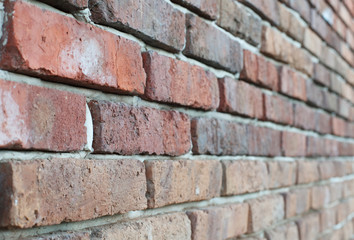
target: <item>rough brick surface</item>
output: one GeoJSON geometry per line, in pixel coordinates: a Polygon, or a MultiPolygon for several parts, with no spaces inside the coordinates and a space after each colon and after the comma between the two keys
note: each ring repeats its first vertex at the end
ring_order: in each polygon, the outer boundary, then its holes
{"type": "Polygon", "coordinates": [[[95,23],[107,25],[133,34],[141,38],[145,41],[151,44],[168,50],[175,51],[182,50],[184,45],[185,33],[185,15],[164,0],[140,0],[136,1],[124,0],[89,0],[89,6],[91,13],[91,17],[95,23]]]}
{"type": "Polygon", "coordinates": [[[288,223],[290,224],[282,225],[280,226],[270,230],[266,231],[266,233],[265,233],[268,238],[268,239],[275,240],[281,240],[288,239],[297,240],[301,239],[299,237],[297,225],[294,223],[288,223]]]}
{"type": "Polygon", "coordinates": [[[303,101],[307,101],[306,82],[305,78],[298,73],[294,71],[287,67],[282,67],[280,71],[280,91],[285,94],[303,101]]]}
{"type": "Polygon", "coordinates": [[[272,196],[267,196],[255,199],[248,201],[250,208],[250,215],[248,232],[255,232],[270,226],[275,223],[283,219],[284,217],[284,201],[282,196],[278,195],[270,195],[272,196]]]}
{"type": "Polygon", "coordinates": [[[282,147],[283,155],[292,157],[297,156],[304,156],[306,153],[306,135],[299,133],[286,131],[282,131],[282,147]]]}
{"type": "Polygon", "coordinates": [[[147,75],[147,79],[145,93],[145,97],[149,99],[162,102],[173,103],[208,110],[217,108],[219,104],[219,96],[217,78],[211,73],[206,71],[200,67],[191,65],[189,63],[167,57],[160,55],[155,52],[147,52],[143,54],[144,65],[147,75]]]}
{"type": "Polygon", "coordinates": [[[279,20],[280,22],[279,15],[279,11],[278,2],[275,0],[257,1],[259,0],[240,0],[240,1],[245,3],[253,8],[258,12],[264,17],[268,19],[274,23],[274,24],[279,25],[279,20]]]}
{"type": "Polygon", "coordinates": [[[319,215],[316,213],[315,213],[305,216],[298,221],[297,222],[299,230],[300,239],[302,240],[305,239],[316,239],[316,237],[319,233],[320,228],[319,215]]]}
{"type": "Polygon", "coordinates": [[[43,10],[29,3],[21,1],[6,1],[5,6],[8,19],[4,27],[6,39],[1,48],[0,66],[4,69],[36,76],[53,81],[57,81],[82,86],[128,93],[143,94],[145,85],[145,73],[143,69],[139,45],[131,41],[107,32],[93,26],[79,22],[73,19],[47,10],[43,10]],[[24,29],[31,29],[31,31],[24,31],[24,29]]]}
{"type": "Polygon", "coordinates": [[[297,183],[299,184],[303,184],[313,182],[319,180],[318,163],[314,161],[298,161],[298,166],[297,183]]]}
{"type": "Polygon", "coordinates": [[[219,79],[220,103],[218,110],[224,112],[228,112],[237,114],[244,115],[254,118],[263,119],[263,106],[262,93],[260,89],[245,82],[241,81],[237,81],[231,78],[226,77],[226,78],[219,79]]]}
{"type": "Polygon", "coordinates": [[[191,239],[191,224],[189,219],[187,215],[183,213],[173,213],[169,214],[160,215],[134,220],[109,225],[105,227],[97,227],[92,230],[93,232],[90,238],[96,240],[101,239],[115,239],[138,240],[144,240],[148,238],[156,240],[173,239],[191,239]]]}
{"type": "Polygon", "coordinates": [[[240,204],[236,204],[206,208],[204,209],[188,211],[187,213],[191,222],[192,228],[192,240],[203,240],[226,239],[236,237],[247,232],[249,208],[248,204],[242,203],[240,204]]]}
{"type": "Polygon", "coordinates": [[[43,225],[58,224],[64,221],[78,221],[135,210],[145,209],[147,205],[145,196],[146,188],[145,168],[143,164],[137,160],[90,160],[68,159],[53,159],[51,160],[12,161],[1,164],[1,175],[8,176],[11,181],[1,184],[1,192],[6,193],[1,199],[1,205],[6,207],[0,219],[0,225],[8,227],[12,226],[24,228],[43,225]]]}
{"type": "Polygon", "coordinates": [[[258,127],[250,125],[248,129],[248,142],[249,154],[252,155],[273,156],[277,156],[281,155],[281,149],[280,145],[281,137],[281,132],[277,130],[272,129],[263,127],[258,127]]]}
{"type": "Polygon", "coordinates": [[[317,112],[313,109],[309,107],[304,104],[300,103],[294,103],[294,125],[299,128],[310,130],[314,130],[319,125],[316,121],[316,114],[317,112]]]}
{"type": "Polygon", "coordinates": [[[147,196],[149,208],[155,208],[177,203],[196,201],[213,198],[219,196],[221,191],[222,171],[221,165],[218,161],[212,160],[152,160],[150,161],[145,161],[148,186],[147,196]]]}
{"type": "Polygon", "coordinates": [[[207,0],[203,1],[197,0],[171,0],[171,1],[186,7],[187,8],[207,18],[214,19],[218,18],[219,12],[220,0],[207,0]]]}
{"type": "Polygon", "coordinates": [[[26,240],[90,240],[90,234],[87,230],[87,232],[82,231],[84,232],[63,232],[50,234],[46,235],[42,235],[37,237],[30,238],[26,238],[26,240]]]}
{"type": "Polygon", "coordinates": [[[164,155],[173,155],[171,156],[181,155],[189,151],[190,147],[190,121],[186,115],[175,111],[166,111],[145,107],[134,107],[123,104],[104,101],[90,101],[89,106],[92,114],[94,129],[94,134],[93,147],[95,152],[104,153],[118,153],[124,155],[131,155],[141,153],[164,155]]]}
{"type": "Polygon", "coordinates": [[[280,96],[264,94],[264,99],[265,119],[268,119],[266,120],[277,122],[288,125],[292,125],[293,123],[293,107],[292,103],[285,98],[280,96]]]}
{"type": "Polygon", "coordinates": [[[40,0],[40,1],[53,6],[62,10],[70,12],[80,10],[88,7],[88,4],[89,0],[64,0],[60,1],[52,0],[40,0]]]}
{"type": "Polygon", "coordinates": [[[316,186],[312,188],[311,193],[312,191],[311,200],[311,207],[314,209],[320,209],[327,205],[330,201],[330,191],[328,187],[326,186],[316,186]]]}
{"type": "Polygon", "coordinates": [[[187,29],[186,40],[186,46],[183,52],[188,56],[194,58],[211,65],[220,68],[233,72],[240,72],[242,68],[242,52],[240,43],[233,39],[223,32],[219,30],[212,25],[204,21],[200,18],[189,13],[186,17],[186,25],[187,29]]]}
{"type": "Polygon", "coordinates": [[[224,179],[223,184],[223,195],[235,195],[253,192],[263,190],[268,188],[268,175],[267,166],[265,162],[257,161],[253,161],[240,160],[236,161],[222,161],[224,171],[223,176],[224,179]]]}
{"type": "Polygon", "coordinates": [[[0,79],[0,148],[13,149],[33,149],[51,151],[73,151],[82,150],[87,142],[86,137],[86,127],[84,126],[86,117],[85,97],[72,93],[41,87],[6,81],[0,79]]]}
{"type": "Polygon", "coordinates": [[[297,189],[284,194],[285,208],[285,214],[286,218],[290,218],[308,211],[310,209],[311,205],[311,191],[308,189],[297,189]]]}
{"type": "Polygon", "coordinates": [[[295,184],[296,182],[297,167],[296,163],[292,162],[273,161],[271,162],[267,162],[268,174],[268,182],[269,188],[276,188],[290,186],[295,184]]]}

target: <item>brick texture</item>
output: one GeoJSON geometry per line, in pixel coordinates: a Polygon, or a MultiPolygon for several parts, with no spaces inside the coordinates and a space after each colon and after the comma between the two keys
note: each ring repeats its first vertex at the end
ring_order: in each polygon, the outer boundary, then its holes
{"type": "Polygon", "coordinates": [[[88,7],[88,4],[89,0],[64,0],[59,2],[54,0],[42,0],[40,1],[50,5],[51,5],[64,11],[66,11],[70,12],[80,10],[88,7]]]}
{"type": "Polygon", "coordinates": [[[183,6],[207,18],[213,19],[217,18],[219,14],[219,10],[220,0],[208,0],[204,1],[194,0],[172,0],[172,2],[174,2],[183,6]]]}

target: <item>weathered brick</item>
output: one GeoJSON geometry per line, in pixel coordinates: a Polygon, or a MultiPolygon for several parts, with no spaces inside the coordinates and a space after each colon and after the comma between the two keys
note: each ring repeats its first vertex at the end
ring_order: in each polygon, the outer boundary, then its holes
{"type": "Polygon", "coordinates": [[[335,161],[320,161],[318,164],[320,179],[323,180],[329,179],[335,177],[336,177],[335,161]]]}
{"type": "Polygon", "coordinates": [[[220,5],[220,0],[207,0],[203,1],[197,0],[171,0],[171,1],[181,5],[199,14],[200,15],[210,19],[216,19],[218,18],[220,5]]]}
{"type": "Polygon", "coordinates": [[[281,155],[281,132],[273,129],[262,127],[258,127],[251,125],[249,125],[248,130],[248,146],[249,154],[252,155],[273,156],[277,156],[281,155]]]}
{"type": "Polygon", "coordinates": [[[106,215],[112,215],[129,211],[145,209],[147,205],[145,196],[146,186],[145,169],[143,163],[137,160],[107,160],[54,159],[46,160],[13,161],[2,163],[0,169],[2,175],[8,176],[9,181],[1,183],[0,190],[6,195],[1,197],[1,205],[6,206],[0,220],[0,226],[25,228],[35,226],[58,224],[64,221],[78,221],[90,219],[106,215]]]}
{"type": "Polygon", "coordinates": [[[343,196],[347,198],[350,197],[354,195],[354,180],[349,180],[342,183],[343,187],[343,196]]]}
{"type": "Polygon", "coordinates": [[[243,66],[242,70],[240,74],[240,78],[242,79],[246,79],[252,82],[257,83],[258,83],[258,56],[250,51],[245,49],[244,51],[243,49],[243,66]]]}
{"type": "Polygon", "coordinates": [[[245,125],[217,119],[209,118],[197,118],[192,120],[191,125],[191,130],[193,147],[192,151],[196,154],[226,155],[243,155],[248,153],[247,139],[247,126],[245,125]]]}
{"type": "Polygon", "coordinates": [[[341,118],[333,116],[331,118],[332,126],[332,130],[334,135],[343,136],[345,136],[347,133],[347,122],[341,118]]]}
{"type": "Polygon", "coordinates": [[[296,189],[284,194],[285,208],[285,214],[286,218],[290,218],[308,211],[310,209],[311,205],[311,193],[309,189],[302,188],[304,189],[296,189]]]}
{"type": "Polygon", "coordinates": [[[321,38],[328,41],[328,38],[330,29],[323,18],[319,15],[315,9],[311,9],[311,27],[314,31],[318,33],[321,38]]]}
{"type": "Polygon", "coordinates": [[[187,32],[186,39],[186,46],[184,52],[187,56],[197,59],[207,64],[233,72],[240,72],[242,68],[242,52],[240,43],[230,37],[220,30],[196,16],[189,14],[186,17],[187,32]]]}
{"type": "Polygon", "coordinates": [[[88,0],[63,0],[59,1],[53,0],[40,0],[40,1],[53,6],[60,9],[64,11],[71,12],[79,10],[81,10],[88,7],[88,0]]]}
{"type": "Polygon", "coordinates": [[[322,47],[321,42],[322,42],[321,38],[317,36],[317,34],[312,31],[312,30],[308,28],[305,30],[304,37],[304,46],[315,55],[318,56],[320,56],[322,49],[322,47]]]}
{"type": "Polygon", "coordinates": [[[336,214],[335,207],[330,207],[332,208],[324,209],[320,212],[320,231],[322,232],[334,226],[336,223],[335,224],[336,218],[335,220],[336,214]]]}
{"type": "Polygon", "coordinates": [[[268,172],[268,182],[269,188],[277,188],[289,186],[294,185],[296,182],[297,166],[294,162],[273,161],[271,162],[267,162],[268,172]]]}
{"type": "Polygon", "coordinates": [[[174,111],[168,111],[145,107],[135,107],[119,103],[104,101],[96,101],[94,100],[89,102],[89,107],[92,113],[94,133],[93,147],[96,153],[116,153],[124,155],[132,155],[142,153],[149,154],[170,155],[174,156],[183,154],[189,151],[190,147],[190,122],[187,115],[174,111]]]}
{"type": "Polygon", "coordinates": [[[320,111],[315,111],[315,120],[316,124],[314,129],[319,132],[322,133],[331,133],[331,128],[332,130],[331,123],[331,115],[330,115],[327,113],[320,111]]]}
{"type": "Polygon", "coordinates": [[[224,180],[223,183],[223,195],[235,195],[254,192],[267,189],[268,187],[268,174],[266,162],[256,161],[236,160],[238,161],[222,161],[224,174],[223,175],[224,180]]]}
{"type": "MultiPolygon", "coordinates": [[[[350,117],[350,113],[351,103],[348,101],[342,98],[337,99],[339,100],[338,103],[339,107],[338,112],[341,116],[347,119],[351,118],[350,117]]],[[[346,134],[354,133],[354,129],[353,131],[348,131],[348,133],[346,134]]]]}
{"type": "Polygon", "coordinates": [[[294,223],[290,223],[288,224],[279,226],[273,229],[269,230],[266,231],[265,234],[269,240],[282,240],[286,239],[299,240],[299,235],[297,225],[294,223]]]}
{"type": "Polygon", "coordinates": [[[196,201],[208,199],[219,196],[220,195],[222,178],[222,168],[220,162],[213,160],[147,160],[145,162],[148,185],[147,195],[149,208],[155,208],[177,203],[196,201]]]}
{"type": "Polygon", "coordinates": [[[278,4],[276,0],[267,0],[263,1],[253,0],[238,0],[250,6],[254,9],[260,14],[264,17],[273,22],[274,24],[279,25],[279,20],[280,22],[279,15],[279,9],[278,4]]]}
{"type": "Polygon", "coordinates": [[[312,209],[320,209],[329,204],[330,200],[330,191],[328,187],[324,185],[320,186],[314,186],[311,190],[312,193],[311,198],[311,205],[312,209]]]}
{"type": "Polygon", "coordinates": [[[310,23],[310,12],[311,8],[308,2],[309,1],[303,0],[290,0],[288,1],[290,6],[304,18],[306,22],[310,23]]]}
{"type": "Polygon", "coordinates": [[[294,103],[294,126],[296,126],[296,127],[308,130],[313,130],[317,127],[316,118],[316,111],[313,109],[309,107],[304,104],[300,103],[294,103]]]}
{"type": "Polygon", "coordinates": [[[319,218],[319,214],[315,213],[313,213],[303,217],[297,221],[299,231],[300,239],[303,240],[312,239],[316,239],[320,231],[320,225],[319,218]]]}
{"type": "Polygon", "coordinates": [[[272,63],[261,56],[257,56],[258,73],[257,76],[257,82],[262,85],[275,91],[278,91],[279,87],[279,76],[277,67],[272,63]]]}
{"type": "Polygon", "coordinates": [[[289,62],[292,67],[308,75],[309,76],[313,76],[314,63],[312,60],[312,56],[306,51],[302,48],[298,48],[294,45],[289,45],[290,50],[289,62]]]}
{"type": "Polygon", "coordinates": [[[297,183],[300,184],[304,184],[314,182],[319,180],[319,178],[318,163],[315,161],[298,161],[298,166],[297,183]]]}
{"type": "Polygon", "coordinates": [[[292,103],[285,98],[280,96],[264,94],[264,99],[265,119],[266,119],[270,121],[273,121],[288,125],[294,124],[293,123],[293,107],[292,103]]]}
{"type": "Polygon", "coordinates": [[[250,208],[250,215],[248,231],[250,233],[258,231],[274,224],[284,218],[284,201],[281,195],[271,195],[269,196],[262,197],[248,201],[250,208]]]}
{"type": "Polygon", "coordinates": [[[219,95],[217,79],[214,74],[211,73],[198,66],[192,65],[186,62],[160,55],[155,52],[147,52],[143,54],[144,66],[147,75],[147,79],[145,91],[145,97],[150,100],[154,100],[162,102],[173,103],[208,110],[217,108],[219,104],[219,95]]]}
{"type": "Polygon", "coordinates": [[[13,149],[31,149],[51,151],[72,151],[83,150],[87,141],[85,124],[86,116],[86,108],[85,97],[72,93],[41,87],[6,81],[0,79],[0,148],[13,149]]]}
{"type": "Polygon", "coordinates": [[[220,11],[220,15],[217,21],[217,24],[234,35],[244,38],[252,44],[256,45],[260,44],[261,38],[261,30],[262,26],[261,23],[261,19],[256,15],[240,4],[232,0],[221,0],[220,11]]]}
{"type": "Polygon", "coordinates": [[[322,89],[323,95],[323,107],[328,110],[335,112],[339,111],[338,110],[338,96],[333,93],[323,90],[322,89]]]}
{"type": "Polygon", "coordinates": [[[125,0],[89,0],[89,6],[91,13],[91,19],[96,23],[107,25],[132,34],[152,45],[173,51],[178,51],[183,49],[185,36],[185,15],[170,4],[163,0],[139,0],[135,1],[125,0]]]}
{"type": "Polygon", "coordinates": [[[344,80],[338,75],[332,72],[329,76],[330,76],[330,89],[339,94],[342,95],[343,90],[344,86],[344,80]]]}
{"type": "Polygon", "coordinates": [[[254,118],[263,119],[263,104],[262,93],[260,89],[245,82],[241,81],[237,81],[228,77],[224,77],[226,78],[219,79],[220,103],[218,110],[224,112],[228,112],[237,114],[244,115],[254,118]]]}
{"type": "Polygon", "coordinates": [[[304,39],[304,35],[305,29],[306,26],[304,22],[300,20],[292,13],[288,9],[288,8],[281,4],[279,4],[280,24],[280,29],[287,33],[296,40],[302,43],[304,39]]]}
{"type": "Polygon", "coordinates": [[[191,239],[191,223],[188,217],[185,213],[169,213],[171,214],[166,214],[148,217],[135,220],[120,222],[114,224],[101,227],[96,227],[92,229],[93,233],[91,239],[111,239],[144,240],[148,238],[156,240],[175,239],[191,239]]]}
{"type": "Polygon", "coordinates": [[[280,71],[280,91],[285,94],[298,99],[305,101],[307,100],[306,83],[306,82],[305,78],[298,73],[290,69],[289,67],[283,66],[280,71]]]}
{"type": "Polygon", "coordinates": [[[330,188],[330,192],[331,202],[332,202],[342,199],[343,195],[343,183],[333,183],[328,187],[330,188]]]}
{"type": "Polygon", "coordinates": [[[326,67],[319,63],[317,63],[316,65],[315,63],[314,74],[314,79],[315,81],[328,87],[330,86],[330,83],[331,73],[326,67]]]}
{"type": "Polygon", "coordinates": [[[324,95],[322,90],[319,86],[315,85],[312,81],[308,79],[306,83],[307,99],[308,102],[318,107],[322,107],[324,103],[324,95]]]}
{"type": "Polygon", "coordinates": [[[239,204],[234,204],[222,206],[213,207],[209,207],[204,209],[187,211],[192,227],[192,240],[203,240],[226,239],[236,237],[247,232],[249,207],[248,204],[241,203],[239,204]]]}
{"type": "Polygon", "coordinates": [[[36,237],[24,238],[27,240],[90,240],[90,233],[88,230],[87,232],[83,231],[80,231],[76,232],[62,232],[44,235],[41,235],[36,237]]]}
{"type": "MultiPolygon", "coordinates": [[[[350,29],[348,29],[342,20],[336,15],[332,15],[333,20],[332,27],[342,38],[347,40],[348,44],[351,45],[350,40],[348,42],[348,38],[346,39],[348,32],[347,30],[349,30],[350,33],[348,34],[352,34],[351,33],[350,29]]],[[[350,36],[349,37],[350,39],[350,36]]]]}
{"type": "Polygon", "coordinates": [[[88,24],[83,23],[57,13],[42,9],[29,3],[21,1],[5,1],[5,9],[8,20],[5,25],[4,30],[7,39],[1,47],[0,67],[4,69],[40,77],[44,79],[88,87],[118,92],[140,94],[144,93],[145,79],[145,73],[143,68],[139,45],[127,39],[120,37],[88,24]],[[23,29],[32,29],[27,32],[23,29]]]}
{"type": "Polygon", "coordinates": [[[343,3],[346,4],[348,11],[352,14],[350,15],[354,16],[354,2],[350,0],[344,0],[343,3]]]}
{"type": "Polygon", "coordinates": [[[336,208],[337,208],[336,217],[336,224],[343,222],[348,216],[349,214],[349,207],[348,202],[340,202],[342,203],[338,204],[336,208]]]}
{"type": "Polygon", "coordinates": [[[262,33],[261,50],[262,53],[269,55],[274,58],[285,62],[290,62],[290,57],[293,47],[282,35],[280,31],[276,30],[273,28],[265,25],[262,29],[262,33]]]}
{"type": "Polygon", "coordinates": [[[349,28],[354,32],[353,21],[352,17],[349,12],[347,7],[342,3],[344,2],[340,2],[339,5],[339,9],[338,14],[349,28]]]}
{"type": "Polygon", "coordinates": [[[288,156],[292,157],[297,156],[305,156],[306,154],[306,135],[299,133],[286,131],[282,131],[282,151],[284,156],[288,156]]]}
{"type": "Polygon", "coordinates": [[[325,149],[325,142],[322,138],[311,136],[307,136],[306,152],[306,156],[318,156],[323,155],[323,149],[325,149]]]}

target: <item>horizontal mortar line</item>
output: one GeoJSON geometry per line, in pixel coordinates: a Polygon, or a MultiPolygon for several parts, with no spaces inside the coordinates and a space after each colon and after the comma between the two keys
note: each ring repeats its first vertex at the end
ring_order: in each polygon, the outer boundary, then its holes
{"type": "Polygon", "coordinates": [[[31,151],[3,150],[0,150],[0,162],[5,162],[9,160],[16,160],[20,161],[42,159],[51,159],[55,158],[62,159],[70,158],[77,159],[106,160],[128,160],[133,159],[141,161],[150,160],[209,160],[230,161],[245,160],[271,162],[286,162],[309,161],[315,161],[319,162],[324,161],[334,161],[345,162],[354,160],[354,156],[312,156],[314,157],[304,156],[291,157],[283,156],[276,156],[272,157],[266,156],[238,155],[198,155],[194,154],[190,151],[186,154],[178,156],[152,155],[122,155],[111,153],[103,154],[95,153],[91,153],[87,151],[71,152],[55,152],[31,151]]]}
{"type": "Polygon", "coordinates": [[[119,102],[135,106],[136,107],[150,107],[163,110],[174,110],[185,113],[192,117],[205,117],[216,118],[240,123],[249,124],[257,126],[266,127],[277,130],[282,130],[296,132],[309,136],[325,137],[326,138],[333,139],[345,142],[354,142],[354,138],[336,136],[332,134],[323,134],[313,131],[305,130],[288,125],[284,125],[268,121],[263,121],[252,118],[246,118],[242,116],[227,113],[212,111],[206,111],[184,107],[177,105],[171,105],[164,103],[152,102],[142,99],[137,96],[123,95],[119,95],[111,93],[105,93],[99,90],[72,86],[54,82],[46,81],[40,79],[1,70],[0,71],[0,77],[5,80],[29,84],[32,85],[67,91],[86,96],[90,100],[106,100],[115,102],[119,102]]]}
{"type": "MultiPolygon", "coordinates": [[[[9,239],[12,237],[25,237],[39,235],[59,231],[77,231],[91,228],[105,226],[103,225],[118,223],[122,221],[127,221],[146,217],[150,217],[162,214],[165,214],[177,212],[184,212],[190,210],[214,206],[221,206],[229,204],[240,203],[256,198],[289,192],[289,190],[300,189],[311,187],[323,182],[329,182],[327,181],[321,181],[311,184],[305,184],[295,187],[288,187],[272,190],[268,190],[240,195],[227,197],[218,197],[207,200],[183,203],[158,208],[135,211],[131,211],[124,214],[120,214],[109,216],[105,216],[93,219],[76,222],[63,223],[55,225],[37,227],[26,229],[0,230],[0,239],[9,239]]],[[[348,177],[342,177],[342,182],[354,179],[354,173],[348,177]]],[[[346,199],[338,200],[339,203],[346,199]]],[[[350,200],[350,197],[346,198],[350,200]]]]}

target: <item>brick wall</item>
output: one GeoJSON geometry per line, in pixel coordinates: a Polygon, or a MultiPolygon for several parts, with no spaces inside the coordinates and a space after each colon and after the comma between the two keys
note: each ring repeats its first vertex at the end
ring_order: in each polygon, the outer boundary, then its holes
{"type": "Polygon", "coordinates": [[[0,239],[62,240],[115,239],[173,239],[316,240],[354,239],[354,0],[85,0],[1,0],[0,8],[0,239]]]}

